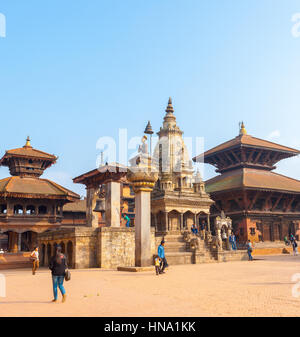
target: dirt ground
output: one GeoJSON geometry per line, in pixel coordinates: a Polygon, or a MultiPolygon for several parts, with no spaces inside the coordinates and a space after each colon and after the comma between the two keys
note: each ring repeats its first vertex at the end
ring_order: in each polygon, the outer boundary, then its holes
{"type": "Polygon", "coordinates": [[[292,296],[292,288],[298,295],[297,284],[300,277],[292,282],[292,276],[300,271],[300,256],[263,256],[251,262],[247,261],[209,264],[171,266],[164,275],[157,276],[152,272],[135,273],[96,269],[72,270],[72,280],[64,283],[67,293],[67,301],[63,304],[59,293],[59,303],[50,303],[53,297],[50,271],[41,268],[34,277],[29,270],[14,270],[0,271],[6,278],[6,297],[0,297],[0,316],[123,316],[127,317],[138,316],[289,316],[300,316],[300,297],[292,296]]]}

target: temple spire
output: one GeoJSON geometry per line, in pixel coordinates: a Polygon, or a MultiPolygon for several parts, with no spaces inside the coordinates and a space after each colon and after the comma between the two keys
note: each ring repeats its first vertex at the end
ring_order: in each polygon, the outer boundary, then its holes
{"type": "Polygon", "coordinates": [[[26,143],[24,147],[31,147],[30,139],[29,135],[26,140],[26,143]]]}
{"type": "Polygon", "coordinates": [[[165,111],[168,113],[170,112],[171,113],[175,112],[174,111],[173,105],[172,104],[172,100],[170,96],[169,98],[168,105],[165,111]]]}
{"type": "Polygon", "coordinates": [[[240,129],[240,131],[239,135],[241,136],[242,135],[246,135],[247,133],[246,128],[245,130],[245,126],[243,122],[244,121],[242,121],[240,129]]]}

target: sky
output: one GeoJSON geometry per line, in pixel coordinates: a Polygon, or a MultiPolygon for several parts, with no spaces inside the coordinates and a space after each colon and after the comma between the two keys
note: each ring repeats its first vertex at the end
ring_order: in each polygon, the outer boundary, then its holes
{"type": "MultiPolygon", "coordinates": [[[[186,137],[204,137],[204,151],[237,136],[239,131],[239,122],[243,120],[249,134],[281,144],[300,149],[300,24],[300,2],[295,0],[148,0],[77,0],[51,1],[27,0],[0,0],[0,19],[5,17],[5,37],[0,37],[0,113],[1,117],[0,156],[4,155],[6,150],[23,146],[28,135],[34,148],[59,156],[57,163],[47,170],[42,177],[48,178],[82,195],[86,194],[84,186],[72,183],[72,178],[95,168],[101,151],[97,146],[100,137],[113,137],[118,145],[119,129],[127,129],[128,140],[134,137],[140,138],[149,119],[155,132],[159,131],[164,116],[168,98],[172,97],[178,124],[186,137]]],[[[278,164],[277,172],[300,179],[300,158],[286,159],[278,164]]],[[[204,179],[208,179],[216,174],[211,166],[205,164],[204,179]]],[[[9,176],[8,168],[1,167],[0,178],[9,176]]],[[[199,154],[192,150],[191,156],[199,154]]]]}

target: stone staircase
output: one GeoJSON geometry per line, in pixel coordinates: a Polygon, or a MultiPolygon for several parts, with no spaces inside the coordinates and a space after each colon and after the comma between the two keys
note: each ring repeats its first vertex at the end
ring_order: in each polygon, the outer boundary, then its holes
{"type": "Polygon", "coordinates": [[[165,254],[169,265],[187,264],[206,263],[217,262],[217,256],[212,247],[210,243],[206,243],[203,239],[199,241],[199,248],[196,252],[190,248],[190,243],[185,241],[183,236],[180,232],[172,233],[164,235],[157,232],[156,239],[156,247],[158,247],[163,237],[165,241],[165,254]]]}
{"type": "Polygon", "coordinates": [[[23,268],[30,268],[32,267],[32,263],[29,259],[30,253],[3,253],[5,254],[0,254],[0,270],[12,269],[23,268]]]}

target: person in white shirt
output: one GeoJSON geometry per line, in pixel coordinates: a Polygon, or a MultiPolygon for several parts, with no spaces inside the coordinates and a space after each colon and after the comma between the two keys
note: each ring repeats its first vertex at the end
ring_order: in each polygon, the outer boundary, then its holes
{"type": "Polygon", "coordinates": [[[32,272],[32,273],[34,276],[36,271],[39,267],[39,249],[40,248],[36,247],[35,248],[32,252],[30,256],[33,263],[32,272]]]}

